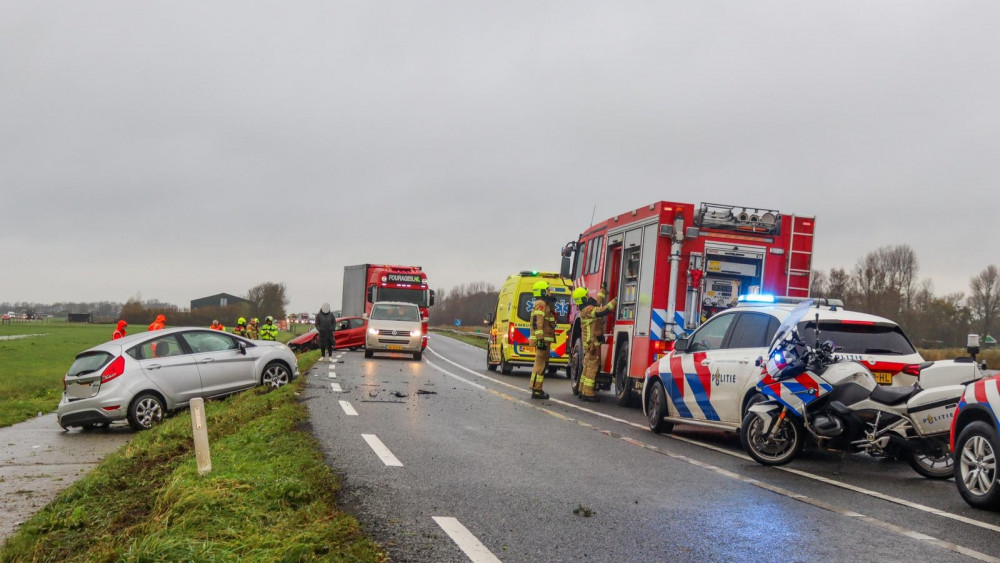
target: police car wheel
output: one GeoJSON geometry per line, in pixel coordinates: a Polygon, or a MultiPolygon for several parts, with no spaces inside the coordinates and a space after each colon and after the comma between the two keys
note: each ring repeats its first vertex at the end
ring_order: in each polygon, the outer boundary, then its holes
{"type": "Polygon", "coordinates": [[[673,424],[664,420],[667,412],[666,395],[662,384],[660,380],[654,380],[652,386],[647,402],[647,406],[648,424],[651,431],[655,433],[668,433],[672,431],[673,424]]]}

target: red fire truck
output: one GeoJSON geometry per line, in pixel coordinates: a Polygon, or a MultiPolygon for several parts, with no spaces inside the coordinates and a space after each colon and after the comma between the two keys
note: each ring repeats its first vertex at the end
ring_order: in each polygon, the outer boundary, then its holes
{"type": "MultiPolygon", "coordinates": [[[[783,296],[809,297],[815,218],[784,214],[775,210],[705,203],[699,205],[661,201],[617,215],[593,226],[563,248],[562,276],[574,279],[576,286],[586,286],[594,294],[603,282],[608,285],[608,299],[618,297],[616,312],[607,316],[598,388],[608,390],[614,380],[617,403],[627,406],[641,387],[644,370],[669,349],[677,336],[693,331],[701,321],[717,312],[735,305],[739,294],[767,293],[783,296]]],[[[570,370],[575,392],[582,363],[582,346],[579,340],[580,324],[574,310],[570,370]]]]}
{"type": "Polygon", "coordinates": [[[434,305],[435,292],[428,288],[426,275],[420,266],[411,266],[368,264],[345,266],[342,300],[342,315],[346,317],[366,315],[370,313],[373,303],[380,301],[397,301],[413,303],[419,306],[423,318],[424,348],[427,342],[429,307],[434,305]]]}

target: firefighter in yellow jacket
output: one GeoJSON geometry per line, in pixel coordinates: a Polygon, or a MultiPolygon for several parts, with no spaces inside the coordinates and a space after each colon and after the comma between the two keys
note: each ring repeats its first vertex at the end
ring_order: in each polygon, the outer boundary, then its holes
{"type": "Polygon", "coordinates": [[[581,287],[574,289],[572,296],[578,308],[581,325],[581,336],[584,353],[583,369],[579,384],[580,398],[586,402],[600,402],[595,393],[596,375],[599,369],[601,346],[603,342],[603,318],[614,310],[617,301],[613,299],[606,306],[602,306],[606,296],[606,286],[602,284],[596,299],[589,297],[587,288],[581,287]]]}
{"type": "Polygon", "coordinates": [[[531,334],[528,342],[535,347],[535,360],[530,380],[530,387],[532,391],[531,399],[548,399],[549,395],[543,391],[544,376],[548,366],[550,354],[550,347],[554,344],[556,320],[554,315],[552,299],[548,294],[549,283],[543,281],[538,281],[532,286],[534,299],[531,315],[531,334]]]}

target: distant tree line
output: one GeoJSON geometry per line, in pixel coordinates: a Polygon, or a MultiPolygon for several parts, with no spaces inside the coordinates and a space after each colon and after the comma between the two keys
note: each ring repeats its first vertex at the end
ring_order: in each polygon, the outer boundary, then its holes
{"type": "Polygon", "coordinates": [[[461,284],[453,288],[438,291],[435,304],[430,313],[430,323],[435,326],[453,326],[456,319],[460,321],[462,326],[469,327],[482,327],[486,316],[490,312],[494,311],[499,293],[495,286],[484,281],[478,281],[467,284],[461,284]]]}
{"type": "Polygon", "coordinates": [[[257,317],[263,320],[268,314],[278,319],[286,317],[286,308],[289,302],[284,283],[264,282],[249,289],[244,297],[249,303],[223,307],[200,308],[193,311],[156,299],[143,300],[140,294],[130,298],[123,304],[115,302],[93,302],[44,304],[23,302],[9,303],[0,303],[1,312],[14,311],[18,314],[37,315],[51,315],[55,317],[65,317],[72,313],[91,313],[95,321],[108,323],[121,318],[137,329],[149,324],[160,314],[165,314],[169,326],[208,326],[214,319],[223,322],[227,327],[234,326],[239,317],[257,317]]]}
{"type": "Polygon", "coordinates": [[[843,299],[847,308],[888,318],[899,323],[916,345],[927,348],[964,346],[968,334],[990,335],[997,327],[1000,314],[1000,270],[992,264],[970,279],[970,295],[960,292],[936,296],[930,278],[919,280],[919,262],[913,249],[907,245],[882,247],[863,256],[850,271],[842,268],[831,268],[828,272],[812,271],[811,296],[843,299]]]}

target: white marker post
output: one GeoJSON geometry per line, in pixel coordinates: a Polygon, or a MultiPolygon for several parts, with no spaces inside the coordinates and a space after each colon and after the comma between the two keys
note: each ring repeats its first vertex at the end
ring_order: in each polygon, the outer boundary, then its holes
{"type": "Polygon", "coordinates": [[[210,472],[212,468],[211,462],[207,429],[207,423],[204,406],[204,400],[201,398],[194,398],[189,403],[192,419],[192,425],[197,467],[199,475],[204,475],[210,472]]]}

